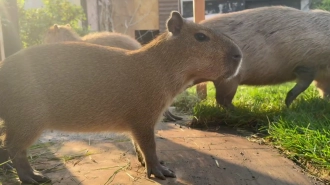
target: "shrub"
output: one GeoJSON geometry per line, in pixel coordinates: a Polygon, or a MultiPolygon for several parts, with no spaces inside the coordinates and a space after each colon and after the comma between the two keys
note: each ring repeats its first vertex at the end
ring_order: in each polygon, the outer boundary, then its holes
{"type": "Polygon", "coordinates": [[[71,3],[66,0],[43,0],[44,7],[38,8],[24,9],[25,0],[18,0],[19,15],[20,35],[23,45],[23,47],[27,47],[38,44],[42,44],[43,37],[47,29],[54,24],[70,24],[72,28],[76,31],[81,35],[87,34],[89,30],[80,28],[78,24],[79,20],[83,20],[87,19],[81,6],[75,5],[71,3]]]}

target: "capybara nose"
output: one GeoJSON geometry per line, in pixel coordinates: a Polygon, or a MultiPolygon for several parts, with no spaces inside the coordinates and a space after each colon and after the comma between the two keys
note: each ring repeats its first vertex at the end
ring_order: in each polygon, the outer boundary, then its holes
{"type": "Polygon", "coordinates": [[[240,54],[235,54],[231,57],[236,61],[241,61],[242,57],[242,55],[240,54]]]}

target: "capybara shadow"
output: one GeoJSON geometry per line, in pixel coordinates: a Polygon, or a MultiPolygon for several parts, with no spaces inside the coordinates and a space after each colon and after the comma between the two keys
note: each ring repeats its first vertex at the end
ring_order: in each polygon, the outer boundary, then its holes
{"type": "Polygon", "coordinates": [[[137,151],[145,164],[147,176],[153,175],[161,180],[167,177],[175,177],[175,173],[169,168],[161,164],[156,153],[156,146],[154,131],[155,124],[160,120],[162,114],[172,102],[175,96],[183,91],[197,79],[205,79],[212,80],[221,79],[226,80],[231,78],[237,74],[242,60],[242,52],[232,39],[223,34],[215,32],[204,26],[183,19],[180,13],[173,11],[166,23],[167,30],[151,42],[136,50],[129,50],[80,42],[62,42],[29,47],[7,58],[1,63],[0,74],[0,117],[4,120],[2,132],[5,134],[4,145],[0,150],[4,154],[0,156],[0,163],[11,159],[21,182],[36,184],[51,181],[47,177],[32,168],[27,158],[27,149],[41,134],[46,129],[75,132],[121,132],[130,134],[137,151]]]}

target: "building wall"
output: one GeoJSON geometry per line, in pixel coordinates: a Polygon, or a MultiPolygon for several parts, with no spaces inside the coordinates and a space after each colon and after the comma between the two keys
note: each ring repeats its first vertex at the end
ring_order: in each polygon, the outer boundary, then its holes
{"type": "Polygon", "coordinates": [[[162,32],[166,30],[166,20],[167,20],[169,16],[171,11],[179,11],[179,0],[158,0],[159,14],[159,28],[160,32],[162,32]]]}

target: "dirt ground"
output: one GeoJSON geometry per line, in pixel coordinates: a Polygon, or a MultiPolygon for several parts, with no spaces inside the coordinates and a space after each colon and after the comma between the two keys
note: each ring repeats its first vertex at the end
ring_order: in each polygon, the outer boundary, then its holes
{"type": "MultiPolygon", "coordinates": [[[[144,168],[139,164],[130,141],[125,135],[108,133],[98,134],[80,134],[53,132],[45,132],[37,143],[31,147],[29,154],[32,165],[52,179],[52,184],[57,185],[99,185],[112,184],[116,185],[129,184],[140,184],[147,185],[151,184],[182,185],[275,185],[304,185],[323,184],[306,175],[302,170],[291,161],[280,155],[277,150],[273,149],[269,146],[249,141],[237,132],[230,129],[220,127],[217,131],[204,131],[187,128],[178,124],[161,122],[157,126],[156,133],[157,153],[159,158],[165,162],[168,167],[175,171],[177,178],[168,178],[167,180],[149,179],[145,177],[144,168]]],[[[0,176],[0,184],[7,185],[13,185],[20,184],[14,174],[9,173],[0,176]]],[[[183,121],[189,121],[189,117],[183,121]]]]}

